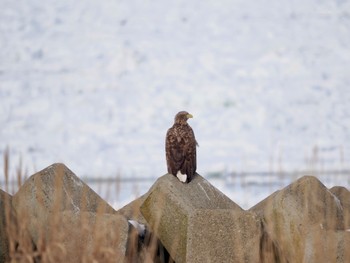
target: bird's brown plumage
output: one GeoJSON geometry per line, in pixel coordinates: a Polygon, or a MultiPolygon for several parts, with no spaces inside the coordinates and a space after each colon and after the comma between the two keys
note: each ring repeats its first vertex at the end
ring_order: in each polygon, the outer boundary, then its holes
{"type": "Polygon", "coordinates": [[[188,125],[187,120],[193,116],[185,111],[180,111],[175,117],[174,123],[172,127],[168,129],[166,136],[166,157],[168,173],[173,174],[175,177],[179,171],[183,174],[187,174],[187,178],[186,183],[190,182],[196,171],[196,148],[197,144],[194,133],[191,127],[188,125]]]}

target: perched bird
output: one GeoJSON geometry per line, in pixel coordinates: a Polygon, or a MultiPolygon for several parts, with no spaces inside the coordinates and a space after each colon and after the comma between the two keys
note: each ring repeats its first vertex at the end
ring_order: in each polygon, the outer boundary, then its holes
{"type": "Polygon", "coordinates": [[[185,183],[189,183],[193,177],[196,171],[196,148],[197,144],[194,133],[192,129],[187,122],[188,119],[194,117],[186,111],[181,111],[176,114],[173,126],[168,129],[166,136],[165,144],[167,167],[168,173],[172,174],[178,178],[181,182],[185,183]]]}

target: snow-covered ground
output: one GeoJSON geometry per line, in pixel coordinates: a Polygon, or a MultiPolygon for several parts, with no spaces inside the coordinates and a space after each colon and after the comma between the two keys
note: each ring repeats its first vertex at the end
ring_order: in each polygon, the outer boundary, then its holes
{"type": "MultiPolygon", "coordinates": [[[[167,1],[161,0],[90,0],[82,1],[0,0],[0,155],[9,146],[10,152],[12,177],[20,160],[29,175],[55,162],[63,162],[80,177],[140,177],[155,178],[165,173],[164,138],[166,131],[172,124],[175,113],[185,109],[195,116],[190,122],[200,145],[198,149],[198,172],[205,176],[220,172],[224,179],[211,181],[227,194],[233,191],[224,175],[234,172],[272,172],[317,169],[324,171],[350,169],[350,1],[340,0],[272,0],[266,1],[222,0],[167,1]]],[[[252,203],[274,190],[262,185],[253,190],[252,203]]],[[[126,187],[120,199],[127,200],[135,191],[135,186],[126,187]]],[[[267,178],[256,176],[254,180],[263,183],[267,178]]],[[[343,180],[346,187],[350,186],[349,180],[343,180]]],[[[139,189],[139,195],[148,189],[139,189]]],[[[328,185],[339,183],[331,180],[328,185]]]]}

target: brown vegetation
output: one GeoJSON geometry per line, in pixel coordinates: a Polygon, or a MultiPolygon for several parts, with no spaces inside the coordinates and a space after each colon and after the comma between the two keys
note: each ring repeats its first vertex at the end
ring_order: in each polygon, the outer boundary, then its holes
{"type": "Polygon", "coordinates": [[[194,180],[192,185],[184,185],[171,176],[161,177],[146,194],[117,211],[111,207],[63,164],[54,164],[24,180],[21,167],[16,170],[18,191],[9,179],[9,155],[7,150],[4,156],[4,191],[0,190],[0,262],[32,263],[63,262],[123,262],[127,263],[150,262],[163,263],[174,262],[170,255],[178,258],[178,262],[184,262],[183,258],[191,258],[191,262],[197,262],[195,258],[200,258],[200,263],[210,258],[220,262],[224,258],[243,258],[237,262],[249,262],[250,258],[258,258],[259,263],[276,263],[280,262],[291,263],[333,262],[338,263],[350,262],[350,232],[346,231],[350,226],[350,206],[348,201],[349,191],[343,187],[335,187],[329,190],[315,177],[305,176],[271,195],[247,211],[242,209],[198,175],[194,180]],[[145,225],[147,230],[143,236],[127,221],[131,219],[145,225]],[[183,257],[176,256],[181,252],[177,247],[186,246],[183,257]],[[11,188],[14,195],[9,194],[11,188]]]}

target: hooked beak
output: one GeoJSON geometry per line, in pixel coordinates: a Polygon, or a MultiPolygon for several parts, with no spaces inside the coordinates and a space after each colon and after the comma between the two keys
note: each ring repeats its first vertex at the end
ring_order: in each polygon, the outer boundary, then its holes
{"type": "Polygon", "coordinates": [[[191,114],[187,114],[187,118],[190,119],[188,118],[193,118],[193,115],[191,114]]]}

